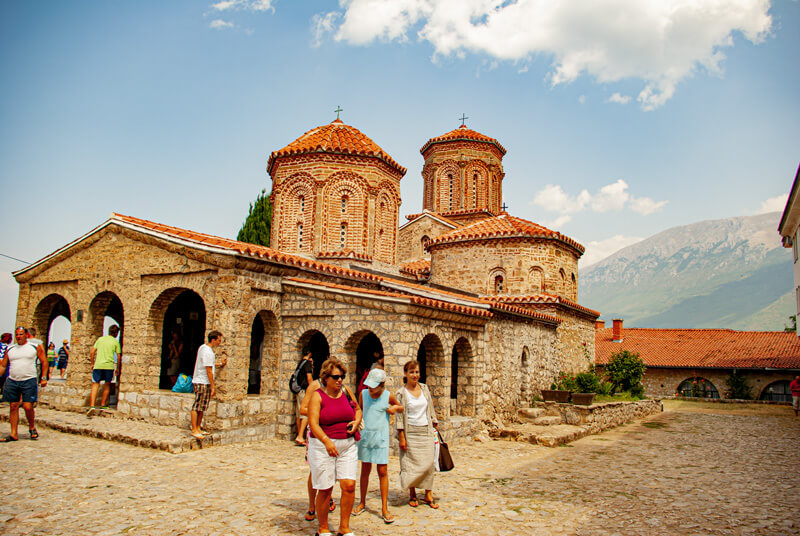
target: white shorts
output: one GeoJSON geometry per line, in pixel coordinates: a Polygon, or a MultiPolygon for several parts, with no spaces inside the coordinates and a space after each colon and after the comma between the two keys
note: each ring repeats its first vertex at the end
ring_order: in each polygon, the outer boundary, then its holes
{"type": "Polygon", "coordinates": [[[358,452],[356,443],[353,438],[341,439],[332,439],[339,453],[338,457],[329,456],[324,444],[316,438],[311,438],[308,444],[308,460],[311,472],[313,489],[322,490],[332,488],[337,480],[356,480],[357,474],[357,456],[358,452]]]}

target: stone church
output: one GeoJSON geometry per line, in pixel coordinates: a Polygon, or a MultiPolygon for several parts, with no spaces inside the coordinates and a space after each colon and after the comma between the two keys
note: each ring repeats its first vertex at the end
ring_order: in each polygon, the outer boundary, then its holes
{"type": "Polygon", "coordinates": [[[227,355],[228,365],[218,369],[218,398],[208,410],[206,423],[222,441],[292,435],[294,404],[287,382],[305,344],[312,348],[316,371],[329,354],[345,362],[351,388],[377,350],[384,353],[392,390],[402,383],[402,365],[411,358],[420,360],[423,380],[430,386],[446,437],[470,436],[488,420],[508,417],[549,385],[560,370],[584,370],[594,357],[594,322],[600,314],[578,304],[578,261],[584,247],[565,235],[506,213],[502,204],[504,147],[496,140],[463,125],[422,145],[424,196],[423,209],[399,226],[400,184],[407,170],[362,132],[338,119],[313,129],[270,155],[266,168],[272,182],[273,217],[271,247],[258,246],[118,214],[62,248],[14,274],[19,284],[18,325],[33,325],[45,337],[54,318],[64,315],[72,324],[70,371],[66,384],[46,387],[41,402],[69,410],[87,406],[91,374],[89,353],[108,316],[122,327],[123,362],[116,413],[122,416],[187,427],[192,395],[170,392],[168,346],[173,337],[183,341],[180,370],[191,375],[197,349],[210,330],[220,330],[226,338],[217,355],[227,355]]]}

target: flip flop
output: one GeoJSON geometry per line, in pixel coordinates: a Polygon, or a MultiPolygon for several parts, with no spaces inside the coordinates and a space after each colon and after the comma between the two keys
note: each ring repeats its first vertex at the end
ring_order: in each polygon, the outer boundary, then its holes
{"type": "Polygon", "coordinates": [[[415,496],[414,498],[410,498],[408,503],[410,507],[414,507],[415,508],[419,506],[419,503],[417,498],[415,496]]]}
{"type": "Polygon", "coordinates": [[[196,434],[192,433],[191,436],[199,441],[205,438],[205,436],[201,433],[196,434]]]}
{"type": "Polygon", "coordinates": [[[4,443],[18,441],[18,438],[15,438],[10,435],[0,439],[0,443],[4,443]]]}
{"type": "Polygon", "coordinates": [[[336,507],[336,504],[333,499],[330,499],[329,504],[329,512],[331,512],[335,511],[336,507]]]}
{"type": "Polygon", "coordinates": [[[295,439],[295,446],[305,447],[306,445],[305,441],[295,439]]]}
{"type": "Polygon", "coordinates": [[[385,524],[391,524],[395,522],[395,518],[391,514],[385,515],[387,514],[382,514],[382,518],[385,524]]]}
{"type": "Polygon", "coordinates": [[[307,521],[313,521],[316,517],[315,511],[308,510],[303,518],[307,521]]]}
{"type": "Polygon", "coordinates": [[[31,440],[35,440],[38,439],[39,435],[38,431],[35,429],[31,429],[30,431],[29,429],[30,438],[31,440]]]}
{"type": "Polygon", "coordinates": [[[212,433],[206,430],[201,430],[201,434],[204,436],[208,436],[212,433]]]}
{"type": "Polygon", "coordinates": [[[421,498],[421,502],[427,505],[431,508],[434,509],[438,509],[439,507],[438,503],[437,503],[433,500],[427,500],[423,498],[422,500],[421,498]]]}
{"type": "Polygon", "coordinates": [[[353,509],[351,513],[352,516],[357,516],[365,512],[366,510],[366,508],[364,507],[357,509],[359,505],[357,505],[356,508],[353,509]]]}

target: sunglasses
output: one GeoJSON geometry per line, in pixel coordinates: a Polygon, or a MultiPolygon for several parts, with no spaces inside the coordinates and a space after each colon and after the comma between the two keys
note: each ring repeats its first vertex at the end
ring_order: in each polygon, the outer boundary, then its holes
{"type": "Polygon", "coordinates": [[[342,374],[340,375],[330,375],[329,377],[335,380],[344,380],[346,376],[346,374],[342,374]]]}

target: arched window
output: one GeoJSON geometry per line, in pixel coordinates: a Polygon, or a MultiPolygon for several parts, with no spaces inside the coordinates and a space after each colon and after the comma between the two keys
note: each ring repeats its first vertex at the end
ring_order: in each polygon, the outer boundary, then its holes
{"type": "Polygon", "coordinates": [[[449,194],[449,210],[453,210],[453,200],[454,182],[453,176],[452,174],[448,174],[449,194]]]}
{"type": "Polygon", "coordinates": [[[472,179],[472,192],[473,204],[473,208],[477,208],[477,187],[478,177],[477,173],[474,173],[472,179]]]}
{"type": "Polygon", "coordinates": [[[346,227],[347,227],[346,223],[341,223],[340,230],[340,249],[344,249],[345,248],[346,240],[346,227]]]}
{"type": "Polygon", "coordinates": [[[299,204],[299,209],[300,213],[303,213],[304,212],[305,202],[305,197],[301,195],[298,200],[299,204]]]}
{"type": "Polygon", "coordinates": [[[345,214],[347,209],[347,205],[348,197],[346,196],[342,196],[341,201],[341,214],[345,214]]]}
{"type": "Polygon", "coordinates": [[[540,293],[545,291],[545,277],[544,272],[542,268],[538,266],[533,266],[529,271],[529,286],[531,291],[536,293],[540,293]]]}
{"type": "Polygon", "coordinates": [[[494,293],[499,295],[503,293],[504,287],[504,279],[502,275],[496,275],[494,279],[494,293]]]}
{"type": "Polygon", "coordinates": [[[791,391],[789,386],[790,384],[789,380],[781,380],[772,383],[766,386],[761,394],[760,399],[763,400],[783,402],[791,402],[792,398],[791,391]]]}
{"type": "Polygon", "coordinates": [[[693,377],[685,380],[678,386],[678,392],[679,396],[720,399],[719,393],[715,386],[711,382],[704,378],[700,377],[693,377]]]}
{"type": "Polygon", "coordinates": [[[421,250],[421,254],[425,255],[424,254],[427,246],[430,241],[430,240],[429,236],[425,235],[423,235],[420,240],[421,250]]]}

